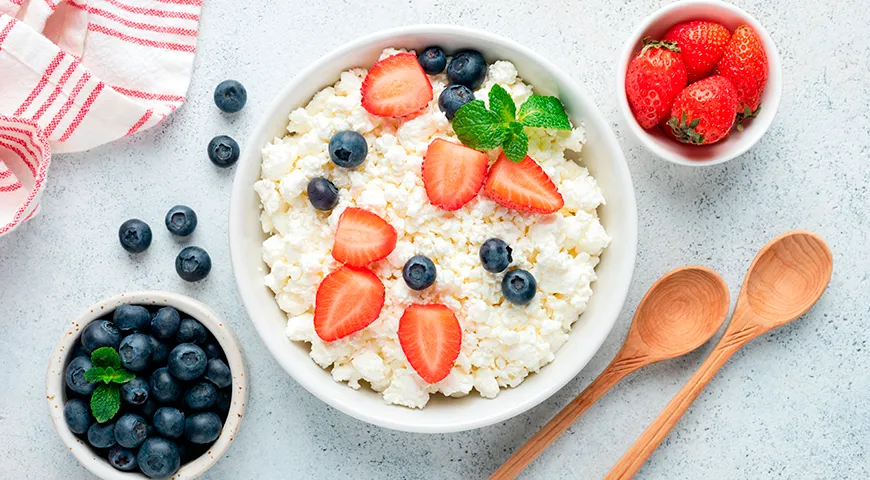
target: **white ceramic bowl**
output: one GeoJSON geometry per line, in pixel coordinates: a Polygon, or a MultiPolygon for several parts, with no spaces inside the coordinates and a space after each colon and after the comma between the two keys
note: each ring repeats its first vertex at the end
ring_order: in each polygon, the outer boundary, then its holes
{"type": "Polygon", "coordinates": [[[558,68],[530,50],[514,42],[486,32],[451,26],[420,25],[379,32],[352,42],[326,55],[292,79],[268,108],[249,138],[237,168],[231,203],[229,224],[231,257],[238,288],[252,322],[269,350],[288,373],[311,393],[339,410],[366,422],[393,429],[418,432],[453,432],[485,426],[510,418],[542,402],[575,377],[596,352],[610,331],[623,305],[631,279],[636,255],[637,223],[635,196],[627,165],[613,132],[585,91],[558,68]],[[607,199],[607,205],[600,209],[601,221],[613,238],[613,243],[603,256],[597,270],[599,279],[593,286],[595,292],[587,311],[575,325],[569,341],[558,351],[555,361],[514,389],[503,390],[496,399],[484,399],[475,392],[461,399],[434,396],[423,410],[416,410],[385,404],[380,395],[366,388],[355,390],[333,380],[331,374],[317,365],[309,356],[310,344],[290,342],[285,335],[286,316],[277,305],[273,294],[263,283],[267,267],[261,259],[261,245],[265,238],[259,220],[260,202],[252,187],[261,175],[261,148],[276,136],[284,135],[290,111],[305,105],[317,91],[336,82],[341,72],[354,67],[371,67],[385,47],[401,47],[418,50],[431,45],[440,45],[450,53],[463,48],[478,48],[490,62],[503,58],[515,63],[521,77],[539,93],[559,96],[575,124],[585,123],[588,141],[582,156],[583,162],[597,179],[607,199]]]}
{"type": "Polygon", "coordinates": [[[761,24],[749,14],[734,5],[717,0],[686,0],[669,4],[650,15],[639,25],[626,42],[616,70],[616,87],[618,103],[626,124],[643,145],[657,156],[678,164],[690,166],[702,166],[720,164],[741,155],[754,146],[769,128],[778,108],[782,91],[782,79],[781,60],[773,40],[761,24]],[[625,91],[625,77],[628,65],[641,49],[643,38],[648,37],[659,40],[673,25],[690,20],[708,20],[720,22],[731,31],[743,24],[751,26],[762,40],[768,58],[768,78],[761,102],[761,110],[757,117],[745,123],[746,127],[743,132],[733,131],[728,138],[711,145],[701,146],[686,145],[667,137],[658,127],[646,131],[639,125],[631,112],[625,91]]]}
{"type": "Polygon", "coordinates": [[[214,336],[223,350],[232,373],[233,380],[230,410],[219,437],[208,451],[194,461],[182,465],[171,480],[192,479],[202,474],[221,458],[237,434],[247,403],[248,389],[243,358],[232,330],[211,310],[200,302],[179,294],[152,291],[128,293],[110,297],[94,305],[73,320],[56,345],[51,356],[46,379],[46,396],[52,421],[56,431],[66,446],[81,464],[93,474],[105,480],[148,480],[146,476],[137,472],[122,472],[111,466],[106,459],[95,454],[89,445],[70,431],[64,417],[64,405],[66,401],[66,393],[64,371],[70,359],[69,355],[85,326],[111,312],[119,306],[128,304],[164,306],[172,306],[181,312],[183,317],[191,317],[201,322],[214,336]]]}

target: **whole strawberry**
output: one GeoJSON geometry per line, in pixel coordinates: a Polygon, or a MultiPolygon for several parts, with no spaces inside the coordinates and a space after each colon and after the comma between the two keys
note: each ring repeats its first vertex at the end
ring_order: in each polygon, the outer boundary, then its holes
{"type": "Polygon", "coordinates": [[[738,103],[735,109],[742,117],[749,116],[759,108],[761,98],[768,76],[768,63],[766,53],[760,39],[751,27],[744,25],[736,29],[717,67],[717,73],[732,81],[738,93],[738,103]]]}
{"type": "Polygon", "coordinates": [[[628,66],[625,82],[626,95],[634,116],[643,129],[653,128],[669,115],[673,99],[687,84],[686,68],[680,57],[679,48],[673,43],[644,39],[644,47],[628,66]]]}
{"type": "Polygon", "coordinates": [[[675,25],[665,35],[663,40],[676,43],[680,50],[682,59],[686,67],[687,73],[687,81],[691,83],[706,77],[712,73],[723,54],[732,35],[727,28],[720,23],[708,21],[692,21],[675,25]]]}
{"type": "Polygon", "coordinates": [[[677,140],[683,143],[699,145],[705,145],[717,142],[728,136],[735,121],[734,109],[737,102],[737,92],[731,81],[724,77],[716,75],[698,81],[689,85],[676,97],[671,110],[671,118],[667,123],[677,140]]]}

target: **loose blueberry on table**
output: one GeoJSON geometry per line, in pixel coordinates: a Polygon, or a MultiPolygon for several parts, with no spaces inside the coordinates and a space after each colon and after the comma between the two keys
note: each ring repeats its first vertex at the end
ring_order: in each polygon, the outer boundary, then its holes
{"type": "Polygon", "coordinates": [[[138,219],[131,219],[126,221],[120,226],[118,235],[122,247],[129,252],[134,254],[143,252],[150,246],[152,239],[152,233],[148,224],[138,219]]]}
{"type": "Polygon", "coordinates": [[[116,469],[127,472],[139,471],[151,478],[169,478],[183,464],[194,460],[218,438],[229,410],[232,394],[232,374],[218,343],[202,324],[170,307],[125,305],[86,326],[77,342],[82,348],[75,348],[64,373],[67,387],[64,417],[71,431],[116,469]],[[154,345],[166,345],[172,352],[159,357],[154,345]],[[211,359],[197,344],[207,345],[211,359]]]}
{"type": "Polygon", "coordinates": [[[193,233],[197,225],[197,217],[195,212],[189,207],[182,205],[178,205],[171,208],[167,213],[165,219],[165,224],[170,233],[179,236],[186,237],[193,233]]]}
{"type": "Polygon", "coordinates": [[[236,163],[240,156],[240,148],[238,143],[233,138],[226,135],[221,135],[213,138],[208,145],[208,156],[213,164],[221,168],[226,168],[230,167],[236,163]]]}
{"type": "Polygon", "coordinates": [[[211,259],[207,252],[202,248],[195,246],[187,246],[176,256],[175,266],[177,274],[184,280],[190,282],[196,282],[205,279],[208,275],[211,269],[211,259]]]}
{"type": "Polygon", "coordinates": [[[216,87],[214,94],[214,100],[217,107],[222,111],[226,113],[235,113],[239,111],[245,106],[247,99],[247,93],[245,87],[239,82],[235,80],[225,80],[216,87]]]}

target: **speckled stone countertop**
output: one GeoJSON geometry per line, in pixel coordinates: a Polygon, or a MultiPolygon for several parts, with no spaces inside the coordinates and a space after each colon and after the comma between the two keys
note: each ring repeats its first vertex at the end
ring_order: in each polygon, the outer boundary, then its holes
{"type": "MultiPolygon", "coordinates": [[[[289,478],[467,479],[485,477],[599,373],[619,348],[641,296],[657,277],[674,267],[697,262],[719,270],[735,297],[750,260],[765,242],[788,229],[803,228],[823,234],[833,250],[835,266],[830,289],[806,317],[751,343],[722,369],[637,476],[652,479],[862,479],[870,477],[870,194],[870,9],[860,0],[735,1],[763,22],[778,45],[784,68],[784,89],[779,112],[769,132],[752,151],[724,165],[699,169],[681,167],[659,160],[643,149],[622,124],[613,94],[615,61],[626,37],[647,14],[670,1],[541,0],[536,2],[428,0],[367,2],[337,1],[302,2],[206,0],[200,42],[188,103],[157,128],[83,153],[55,156],[39,216],[0,242],[0,473],[2,479],[92,479],[66,450],[52,429],[44,398],[44,375],[49,353],[68,321],[89,305],[113,293],[160,288],[202,299],[233,325],[244,347],[251,381],[250,407],[239,436],[221,461],[203,477],[208,479],[289,478]],[[617,133],[635,181],[639,215],[639,256],[629,299],[609,339],[583,372],[556,395],[533,410],[501,424],[466,433],[429,436],[388,431],[362,423],[323,404],[293,381],[269,355],[248,320],[234,286],[227,245],[227,215],[233,171],[213,168],[204,150],[211,136],[228,133],[243,142],[261,112],[290,77],[324,53],[362,35],[385,28],[416,23],[449,23],[480,28],[513,38],[554,61],[587,88],[617,133]],[[197,244],[209,250],[215,265],[208,280],[191,286],[175,275],[173,259],[183,243],[197,244]],[[131,216],[146,220],[156,232],[152,248],[133,259],[118,246],[117,226],[131,216]],[[246,84],[250,100],[244,111],[233,117],[219,115],[210,98],[215,84],[234,77],[246,84]],[[176,242],[161,225],[166,210],[179,202],[192,206],[199,216],[199,227],[188,242],[176,242]]],[[[599,402],[523,474],[530,479],[601,478],[683,384],[710,349],[709,345],[681,359],[654,365],[629,377],[599,402]]]]}

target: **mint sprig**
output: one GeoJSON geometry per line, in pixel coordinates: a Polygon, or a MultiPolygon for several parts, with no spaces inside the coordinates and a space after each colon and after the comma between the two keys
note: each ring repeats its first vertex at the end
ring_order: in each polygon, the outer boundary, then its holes
{"type": "Polygon", "coordinates": [[[529,140],[525,131],[525,127],[571,130],[571,125],[563,106],[558,98],[549,96],[533,95],[524,102],[517,113],[516,105],[508,92],[496,83],[489,91],[489,110],[483,100],[474,100],[461,107],[454,116],[453,128],[462,143],[471,148],[479,150],[489,150],[501,146],[507,158],[514,162],[521,162],[527,154],[529,140]]]}
{"type": "Polygon", "coordinates": [[[93,383],[102,383],[96,387],[91,397],[90,402],[91,411],[98,423],[105,423],[116,415],[120,408],[120,389],[119,384],[124,384],[135,378],[135,374],[121,367],[119,354],[113,347],[102,347],[91,353],[91,361],[94,366],[85,372],[84,376],[87,381],[93,383]]]}

